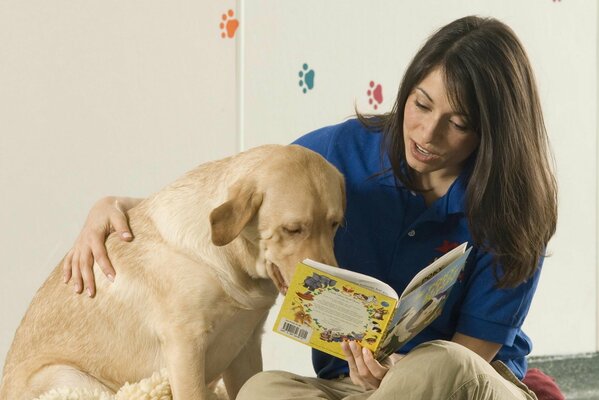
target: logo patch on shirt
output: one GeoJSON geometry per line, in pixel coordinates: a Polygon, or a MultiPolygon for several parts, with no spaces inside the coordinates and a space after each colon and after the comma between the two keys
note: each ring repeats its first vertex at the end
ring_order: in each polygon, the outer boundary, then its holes
{"type": "MultiPolygon", "coordinates": [[[[451,242],[447,240],[443,240],[443,242],[440,246],[435,248],[435,250],[443,254],[444,254],[455,248],[459,246],[459,243],[455,242],[451,242]]],[[[457,279],[457,282],[463,282],[465,275],[464,270],[463,268],[457,279]]]]}
{"type": "Polygon", "coordinates": [[[455,242],[451,242],[447,240],[443,240],[443,242],[439,247],[435,248],[435,250],[443,254],[444,254],[455,248],[459,246],[459,243],[455,242]]]}

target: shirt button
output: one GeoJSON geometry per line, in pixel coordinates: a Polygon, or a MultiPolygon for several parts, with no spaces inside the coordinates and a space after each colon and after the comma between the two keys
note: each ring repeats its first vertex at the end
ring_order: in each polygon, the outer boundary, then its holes
{"type": "Polygon", "coordinates": [[[412,230],[408,232],[408,236],[413,237],[414,237],[416,233],[415,230],[412,230]]]}

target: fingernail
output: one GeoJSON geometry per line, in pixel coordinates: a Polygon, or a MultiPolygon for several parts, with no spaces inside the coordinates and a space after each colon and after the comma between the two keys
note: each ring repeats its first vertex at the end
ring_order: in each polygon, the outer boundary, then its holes
{"type": "Polygon", "coordinates": [[[88,288],[87,291],[88,296],[91,297],[92,297],[92,293],[90,288],[88,288]]]}
{"type": "Polygon", "coordinates": [[[65,275],[63,275],[63,283],[65,283],[65,285],[68,281],[67,276],[65,275]]]}
{"type": "Polygon", "coordinates": [[[133,238],[132,237],[132,236],[130,232],[129,232],[126,231],[121,234],[122,238],[127,239],[133,238]]]}
{"type": "Polygon", "coordinates": [[[362,351],[364,355],[368,355],[368,351],[367,348],[362,348],[362,351]]]}
{"type": "Polygon", "coordinates": [[[108,274],[107,277],[111,282],[114,282],[114,276],[112,274],[108,274]]]}
{"type": "Polygon", "coordinates": [[[74,287],[74,291],[75,293],[79,293],[80,290],[80,286],[77,284],[75,284],[74,287]]]}

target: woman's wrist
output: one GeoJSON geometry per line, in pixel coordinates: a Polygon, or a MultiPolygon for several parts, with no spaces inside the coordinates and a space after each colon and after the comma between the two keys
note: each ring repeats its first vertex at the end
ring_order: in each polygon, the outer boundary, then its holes
{"type": "Polygon", "coordinates": [[[143,198],[121,197],[116,197],[115,200],[115,204],[118,204],[123,211],[128,211],[132,208],[136,206],[142,201],[144,200],[143,198]]]}
{"type": "Polygon", "coordinates": [[[115,207],[122,212],[127,213],[131,209],[140,203],[144,198],[139,198],[116,196],[107,196],[99,200],[99,203],[115,207]]]}

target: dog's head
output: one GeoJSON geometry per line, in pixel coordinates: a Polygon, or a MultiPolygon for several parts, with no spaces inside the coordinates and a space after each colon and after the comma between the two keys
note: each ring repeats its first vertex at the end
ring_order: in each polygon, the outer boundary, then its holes
{"type": "Polygon", "coordinates": [[[332,265],[337,265],[333,250],[333,239],[338,226],[342,223],[345,206],[345,186],[343,177],[338,170],[317,153],[297,145],[277,147],[254,169],[230,188],[227,201],[214,209],[210,215],[213,244],[220,246],[226,245],[240,236],[259,250],[255,267],[247,271],[260,277],[272,279],[280,292],[285,293],[297,263],[305,258],[309,258],[332,265]]]}

